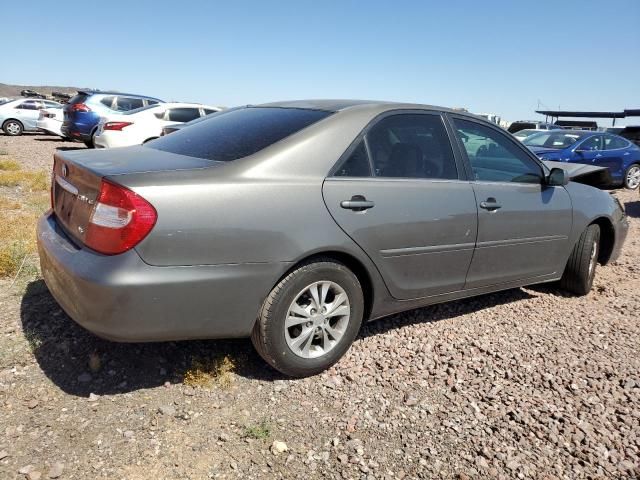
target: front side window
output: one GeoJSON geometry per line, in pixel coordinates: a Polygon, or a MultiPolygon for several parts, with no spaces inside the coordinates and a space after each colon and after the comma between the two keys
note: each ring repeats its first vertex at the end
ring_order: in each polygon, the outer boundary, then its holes
{"type": "Polygon", "coordinates": [[[148,144],[148,148],[189,156],[217,161],[231,161],[251,155],[327,117],[333,113],[329,111],[297,108],[261,107],[246,107],[224,112],[205,118],[189,127],[165,136],[148,144]]]}
{"type": "Polygon", "coordinates": [[[384,177],[447,179],[457,179],[458,175],[453,153],[447,133],[440,115],[424,114],[399,114],[386,117],[373,126],[366,136],[374,170],[375,176],[384,177]]]}
{"type": "Polygon", "coordinates": [[[334,174],[335,176],[358,177],[369,177],[371,174],[369,159],[365,145],[363,140],[361,140],[356,147],[342,165],[338,168],[334,174]]]}
{"type": "Polygon", "coordinates": [[[598,151],[602,150],[602,135],[595,135],[588,138],[579,145],[578,149],[581,151],[598,151]]]}
{"type": "Polygon", "coordinates": [[[500,182],[540,183],[543,177],[542,168],[532,159],[516,144],[505,135],[489,127],[470,121],[459,119],[454,119],[456,130],[466,152],[473,171],[475,180],[481,181],[500,182]]]}
{"type": "Polygon", "coordinates": [[[611,150],[625,148],[628,146],[628,142],[622,138],[610,135],[605,135],[605,139],[604,142],[605,146],[605,150],[611,150]]]}
{"type": "Polygon", "coordinates": [[[200,113],[199,108],[175,108],[167,110],[167,120],[177,122],[187,122],[195,119],[200,117],[200,113]]]}

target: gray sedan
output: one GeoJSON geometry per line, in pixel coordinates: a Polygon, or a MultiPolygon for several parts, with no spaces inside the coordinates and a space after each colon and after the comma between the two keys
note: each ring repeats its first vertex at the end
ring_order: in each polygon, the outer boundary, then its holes
{"type": "Polygon", "coordinates": [[[142,146],[103,151],[60,152],[54,157],[53,208],[38,223],[38,240],[43,276],[54,297],[75,321],[101,336],[119,341],[152,341],[250,336],[260,355],[275,368],[290,376],[312,376],[338,361],[356,337],[362,322],[418,307],[531,284],[559,281],[560,287],[579,296],[590,292],[597,264],[605,264],[617,258],[629,228],[620,204],[608,193],[570,179],[564,170],[547,167],[507,132],[477,117],[441,108],[422,105],[351,101],[299,101],[250,106],[229,110],[142,146]]]}

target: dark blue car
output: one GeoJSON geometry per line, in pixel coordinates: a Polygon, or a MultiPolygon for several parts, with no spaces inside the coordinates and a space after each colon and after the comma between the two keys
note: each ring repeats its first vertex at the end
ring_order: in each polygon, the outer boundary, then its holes
{"type": "Polygon", "coordinates": [[[544,160],[578,163],[608,167],[612,178],[616,185],[622,185],[630,189],[636,189],[640,184],[640,148],[626,139],[617,135],[602,132],[575,130],[555,130],[533,134],[522,142],[544,160]]]}
{"type": "Polygon", "coordinates": [[[91,90],[79,91],[77,95],[72,98],[64,108],[64,118],[61,130],[63,135],[68,138],[84,142],[90,148],[94,148],[94,138],[100,118],[106,115],[128,111],[164,102],[156,98],[139,95],[91,90]]]}

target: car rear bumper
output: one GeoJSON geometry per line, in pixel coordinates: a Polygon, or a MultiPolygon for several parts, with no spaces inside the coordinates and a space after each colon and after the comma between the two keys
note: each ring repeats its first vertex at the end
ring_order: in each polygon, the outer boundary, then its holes
{"type": "Polygon", "coordinates": [[[268,263],[159,267],[145,264],[134,249],[117,256],[105,256],[77,246],[67,237],[55,220],[55,215],[49,212],[39,220],[37,230],[38,247],[43,277],[52,295],[72,319],[96,335],[112,340],[129,342],[242,337],[249,336],[263,300],[288,265],[283,263],[268,263]]]}
{"type": "Polygon", "coordinates": [[[128,146],[139,144],[142,142],[136,143],[132,143],[131,138],[123,132],[117,131],[111,131],[107,130],[99,134],[94,137],[94,143],[96,147],[101,148],[112,148],[128,146]]]}
{"type": "Polygon", "coordinates": [[[71,126],[63,124],[61,128],[61,135],[71,139],[85,142],[91,140],[91,133],[84,133],[75,129],[71,126]]]}
{"type": "Polygon", "coordinates": [[[62,122],[52,119],[44,119],[42,120],[38,120],[36,124],[37,128],[45,133],[53,135],[62,136],[61,130],[62,122]]]}

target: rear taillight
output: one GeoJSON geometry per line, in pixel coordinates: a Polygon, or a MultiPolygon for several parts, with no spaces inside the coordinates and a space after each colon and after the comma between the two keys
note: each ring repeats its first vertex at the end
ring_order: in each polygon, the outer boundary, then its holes
{"type": "Polygon", "coordinates": [[[84,242],[90,248],[100,253],[111,255],[120,254],[134,247],[147,236],[154,226],[157,219],[157,213],[154,207],[143,198],[134,192],[122,186],[103,179],[101,185],[101,189],[89,221],[84,242]]]}
{"type": "Polygon", "coordinates": [[[122,122],[117,121],[113,122],[108,122],[104,124],[103,129],[103,130],[122,131],[124,128],[133,124],[132,122],[122,122]]]}
{"type": "Polygon", "coordinates": [[[52,211],[54,208],[54,192],[56,164],[57,161],[54,156],[53,168],[52,169],[51,176],[50,197],[50,204],[52,211]]]}
{"type": "Polygon", "coordinates": [[[82,103],[78,103],[71,105],[70,110],[74,112],[91,112],[91,110],[86,104],[82,103]]]}

